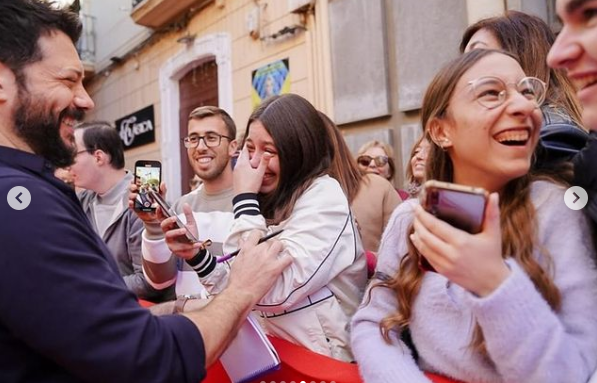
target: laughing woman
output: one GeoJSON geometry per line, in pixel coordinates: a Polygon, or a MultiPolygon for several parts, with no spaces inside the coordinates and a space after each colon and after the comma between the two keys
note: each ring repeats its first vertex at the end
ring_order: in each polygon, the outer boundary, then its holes
{"type": "MultiPolygon", "coordinates": [[[[234,194],[233,205],[235,217],[230,233],[224,244],[224,251],[228,253],[236,249],[252,230],[259,230],[263,235],[283,230],[276,238],[282,242],[285,253],[293,257],[293,262],[255,308],[263,319],[262,323],[268,333],[300,345],[318,353],[346,361],[353,361],[350,347],[349,324],[363,295],[367,277],[365,256],[348,201],[339,183],[328,175],[334,148],[323,121],[315,108],[305,99],[297,95],[270,96],[251,116],[245,134],[245,144],[234,169],[234,194]]],[[[229,269],[225,263],[218,263],[208,252],[200,251],[192,262],[202,270],[198,277],[209,291],[215,294],[225,286],[229,269]]],[[[173,252],[190,250],[188,245],[176,244],[177,248],[170,247],[173,252]]],[[[194,228],[192,214],[188,218],[194,228]]]]}
{"type": "Polygon", "coordinates": [[[367,382],[430,382],[423,372],[432,372],[465,382],[586,382],[597,362],[597,274],[594,258],[595,253],[588,224],[582,213],[568,209],[563,200],[565,187],[547,179],[539,180],[528,174],[541,123],[540,105],[545,96],[545,85],[538,79],[526,77],[517,61],[507,53],[488,50],[475,50],[460,57],[443,68],[429,86],[423,102],[422,123],[431,143],[426,178],[485,188],[491,192],[481,233],[474,235],[459,230],[423,211],[416,200],[408,200],[395,210],[382,240],[375,283],[366,294],[363,305],[353,319],[352,346],[363,376],[367,382]],[[416,362],[411,351],[400,339],[400,334],[408,327],[419,358],[416,362]],[[423,255],[438,272],[424,272],[418,265],[423,255]]]}

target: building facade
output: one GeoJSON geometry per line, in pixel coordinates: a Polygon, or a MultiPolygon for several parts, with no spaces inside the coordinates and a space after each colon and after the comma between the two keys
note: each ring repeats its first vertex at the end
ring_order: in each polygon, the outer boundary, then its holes
{"type": "MultiPolygon", "coordinates": [[[[189,112],[199,105],[216,105],[228,111],[234,119],[240,132],[244,132],[249,115],[260,100],[270,94],[290,92],[302,95],[338,123],[353,151],[369,139],[380,139],[393,145],[399,170],[421,130],[418,119],[422,95],[430,79],[445,62],[457,55],[460,37],[467,25],[481,18],[498,14],[506,9],[516,9],[535,14],[549,21],[553,20],[553,0],[131,0],[81,0],[81,11],[84,16],[85,32],[80,47],[87,74],[86,86],[97,107],[87,118],[105,120],[115,123],[127,147],[126,166],[131,169],[137,159],[161,160],[170,198],[174,198],[187,191],[191,174],[181,140],[186,134],[186,123],[189,112]]],[[[403,181],[400,170],[396,186],[403,181]]]]}

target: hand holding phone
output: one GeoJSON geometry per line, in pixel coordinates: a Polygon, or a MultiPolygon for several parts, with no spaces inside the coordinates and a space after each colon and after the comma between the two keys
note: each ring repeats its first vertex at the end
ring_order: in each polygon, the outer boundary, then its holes
{"type": "Polygon", "coordinates": [[[153,190],[158,193],[161,181],[161,163],[158,161],[140,160],[135,163],[135,180],[138,185],[138,193],[134,205],[135,210],[146,212],[154,212],[155,208],[152,200],[149,195],[149,191],[153,190]]]}
{"type": "MultiPolygon", "coordinates": [[[[463,230],[471,234],[476,234],[482,231],[488,194],[484,189],[444,182],[430,180],[425,183],[422,195],[422,207],[428,212],[440,219],[459,229],[463,230]]],[[[420,265],[424,270],[431,271],[436,271],[423,256],[420,260],[420,265]]]]}
{"type": "MultiPolygon", "coordinates": [[[[149,194],[151,199],[159,206],[163,214],[166,218],[170,217],[174,217],[176,221],[175,222],[178,227],[186,230],[185,236],[189,243],[197,243],[201,242],[191,231],[180,219],[171,207],[162,197],[159,193],[153,190],[149,190],[149,194]]],[[[211,243],[210,239],[203,242],[205,246],[209,246],[211,243]]]]}
{"type": "Polygon", "coordinates": [[[471,187],[450,183],[431,180],[425,183],[422,195],[422,205],[424,209],[440,219],[450,224],[455,227],[473,234],[477,234],[481,231],[488,197],[488,192],[481,188],[471,187]]]}
{"type": "MultiPolygon", "coordinates": [[[[430,264],[434,265],[442,275],[452,282],[480,297],[490,295],[507,277],[512,272],[504,261],[500,216],[499,197],[498,193],[492,193],[488,198],[481,227],[483,228],[479,233],[472,235],[445,222],[440,221],[420,206],[415,206],[414,231],[409,237],[420,254],[427,258],[430,264]]],[[[424,269],[423,258],[419,257],[421,269],[424,269]]]]}

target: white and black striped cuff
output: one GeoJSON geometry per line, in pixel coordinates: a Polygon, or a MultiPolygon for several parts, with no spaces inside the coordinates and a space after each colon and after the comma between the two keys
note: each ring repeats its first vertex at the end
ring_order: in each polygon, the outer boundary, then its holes
{"type": "Polygon", "coordinates": [[[217,263],[215,257],[206,249],[202,249],[192,258],[185,261],[197,272],[198,276],[202,278],[208,276],[215,268],[217,263]]]}
{"type": "Polygon", "coordinates": [[[260,215],[259,203],[257,199],[257,194],[253,193],[243,193],[236,195],[233,199],[233,203],[234,219],[238,218],[242,215],[260,215]]]}

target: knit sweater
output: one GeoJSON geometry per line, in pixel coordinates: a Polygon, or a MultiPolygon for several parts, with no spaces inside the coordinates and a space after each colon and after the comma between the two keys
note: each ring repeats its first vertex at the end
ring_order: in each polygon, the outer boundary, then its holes
{"type": "MultiPolygon", "coordinates": [[[[585,383],[597,364],[597,271],[595,265],[595,253],[587,220],[581,212],[568,209],[563,201],[564,189],[553,184],[540,181],[532,184],[531,199],[536,209],[538,228],[538,245],[534,254],[543,266],[544,259],[538,249],[542,246],[553,258],[554,281],[561,294],[562,304],[559,312],[554,312],[535,287],[520,265],[511,258],[506,261],[512,272],[491,295],[480,298],[451,282],[440,274],[428,272],[424,275],[420,291],[414,303],[410,326],[412,337],[420,358],[417,366],[409,350],[401,341],[397,331],[390,332],[392,343],[388,345],[381,336],[379,324],[382,319],[397,311],[396,295],[392,290],[382,287],[372,288],[352,321],[352,347],[362,375],[366,382],[419,383],[431,381],[421,371],[433,372],[465,382],[585,383]],[[476,322],[482,329],[489,358],[471,350],[470,345],[476,322]]],[[[406,233],[413,217],[413,207],[419,202],[410,199],[396,209],[384,234],[380,251],[377,275],[395,275],[401,256],[407,252],[406,233]]]]}

